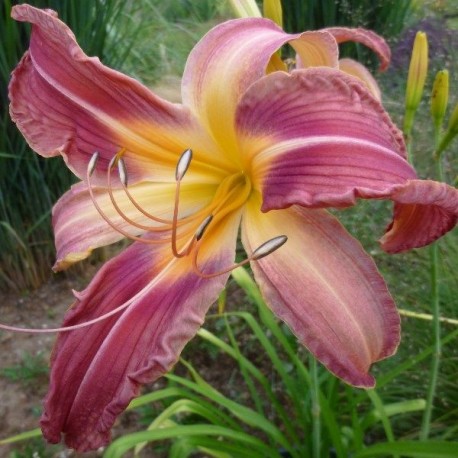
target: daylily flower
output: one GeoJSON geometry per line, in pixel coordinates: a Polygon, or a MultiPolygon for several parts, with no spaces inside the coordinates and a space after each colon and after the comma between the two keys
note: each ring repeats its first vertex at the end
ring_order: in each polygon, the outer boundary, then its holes
{"type": "Polygon", "coordinates": [[[10,86],[11,116],[35,151],[44,156],[62,155],[73,172],[82,180],[58,201],[52,212],[57,251],[56,271],[84,258],[95,248],[128,237],[134,243],[104,265],[86,289],[76,294],[76,301],[65,317],[64,326],[78,326],[111,313],[107,318],[85,328],[60,333],[52,357],[50,389],[45,400],[41,426],[47,440],[58,443],[63,432],[67,445],[81,451],[94,449],[110,441],[110,428],[143,384],[157,379],[175,364],[184,345],[196,334],[208,309],[223,288],[233,266],[239,229],[256,281],[273,312],[288,324],[296,336],[329,370],[348,383],[364,388],[375,385],[369,371],[371,364],[394,353],[399,343],[399,316],[385,284],[372,259],[325,208],[352,206],[358,198],[392,199],[395,203],[394,219],[382,240],[382,248],[391,253],[429,244],[456,225],[458,210],[458,191],[442,183],[419,180],[406,160],[402,136],[378,101],[358,80],[338,70],[338,33],[321,31],[290,36],[269,20],[258,18],[234,20],[215,27],[198,43],[189,56],[182,81],[182,104],[169,104],[132,79],[102,65],[98,59],[85,56],[70,30],[52,13],[23,5],[13,8],[13,18],[33,23],[30,48],[14,72],[10,86]],[[307,67],[297,71],[265,73],[270,57],[286,42],[293,46],[307,67]]]}

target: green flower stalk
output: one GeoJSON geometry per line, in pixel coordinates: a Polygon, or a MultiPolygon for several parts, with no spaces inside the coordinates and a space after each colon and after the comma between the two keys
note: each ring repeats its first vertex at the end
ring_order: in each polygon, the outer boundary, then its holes
{"type": "Polygon", "coordinates": [[[458,104],[456,104],[451,116],[449,120],[448,127],[438,147],[437,147],[435,155],[438,160],[442,153],[448,146],[452,141],[458,134],[458,104]]]}
{"type": "Polygon", "coordinates": [[[417,32],[413,47],[412,55],[409,68],[407,85],[406,90],[406,97],[405,104],[406,108],[404,122],[404,132],[408,138],[412,128],[414,117],[422,96],[428,68],[428,43],[426,33],[420,31],[417,32]]]}

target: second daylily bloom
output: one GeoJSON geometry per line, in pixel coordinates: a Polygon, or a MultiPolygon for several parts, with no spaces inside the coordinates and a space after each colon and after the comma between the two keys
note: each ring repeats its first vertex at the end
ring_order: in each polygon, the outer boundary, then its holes
{"type": "MultiPolygon", "coordinates": [[[[390,49],[384,39],[375,33],[361,28],[329,27],[316,32],[312,32],[311,36],[319,34],[320,32],[331,35],[338,44],[350,41],[361,43],[374,51],[378,56],[380,60],[380,70],[383,71],[387,69],[390,59],[391,53],[390,49]]],[[[376,81],[368,69],[363,65],[353,59],[347,58],[343,58],[333,62],[332,65],[338,68],[342,71],[359,79],[372,93],[377,99],[381,100],[381,91],[376,81]]],[[[261,12],[255,0],[229,0],[229,3],[237,16],[242,18],[251,17],[262,17],[261,12]]],[[[282,25],[282,8],[280,0],[263,0],[263,12],[265,17],[272,20],[281,27],[282,25]]],[[[294,67],[298,68],[320,64],[317,60],[316,49],[309,48],[307,53],[305,63],[303,60],[304,52],[299,52],[300,46],[296,47],[292,44],[296,51],[296,55],[294,67]]],[[[287,65],[283,62],[278,54],[271,55],[271,59],[267,68],[267,72],[279,70],[287,71],[287,65]]],[[[336,54],[333,49],[330,54],[336,54]]],[[[325,47],[320,50],[325,52],[325,47]]],[[[326,63],[322,60],[321,64],[326,63]]],[[[331,65],[329,61],[327,65],[331,65]]]]}
{"type": "Polygon", "coordinates": [[[432,242],[457,224],[458,192],[445,184],[419,180],[406,159],[402,136],[374,96],[358,80],[338,70],[338,31],[288,35],[269,20],[258,18],[230,21],[212,29],[190,53],[182,81],[182,104],[167,103],[134,80],[108,68],[82,52],[69,29],[50,11],[41,11],[28,6],[16,6],[12,17],[33,23],[30,49],[15,71],[10,85],[11,115],[34,150],[45,156],[61,155],[81,181],[59,200],[53,211],[58,270],[86,257],[93,249],[127,237],[135,242],[103,267],[84,291],[76,294],[76,302],[65,317],[64,326],[75,326],[117,310],[104,320],[83,329],[60,333],[52,358],[51,382],[40,425],[47,440],[58,443],[63,432],[67,445],[81,451],[98,448],[109,440],[111,426],[143,384],[154,380],[174,366],[184,345],[193,337],[225,283],[233,266],[239,228],[258,286],[272,310],[287,323],[299,340],[333,373],[354,386],[371,387],[375,382],[369,371],[371,364],[394,353],[399,342],[399,318],[390,294],[372,259],[325,208],[353,206],[357,198],[391,199],[395,202],[394,219],[381,243],[388,252],[403,251],[432,242]],[[265,74],[271,56],[285,43],[293,45],[307,69],[265,74]]]}

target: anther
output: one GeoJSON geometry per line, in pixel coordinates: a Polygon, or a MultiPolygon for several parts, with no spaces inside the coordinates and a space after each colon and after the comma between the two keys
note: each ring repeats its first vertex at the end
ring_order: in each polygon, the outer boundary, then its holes
{"type": "Polygon", "coordinates": [[[175,177],[178,182],[182,180],[188,169],[192,159],[192,150],[188,148],[181,155],[177,163],[175,177]]]}
{"type": "Polygon", "coordinates": [[[121,157],[118,161],[118,172],[120,180],[124,187],[127,187],[128,183],[128,179],[126,166],[124,161],[121,157]]]}
{"type": "Polygon", "coordinates": [[[252,260],[256,261],[265,257],[272,253],[282,246],[287,240],[287,236],[281,235],[282,236],[277,236],[265,242],[261,245],[254,251],[250,257],[252,260]]]}
{"type": "Polygon", "coordinates": [[[112,157],[109,163],[108,167],[108,171],[112,171],[116,164],[118,157],[117,159],[117,155],[116,155],[112,157]]]}
{"type": "Polygon", "coordinates": [[[197,242],[198,241],[201,239],[205,232],[207,228],[213,219],[213,215],[210,215],[206,217],[197,230],[195,234],[195,238],[197,242]]]}
{"type": "Polygon", "coordinates": [[[88,164],[87,170],[87,174],[90,176],[92,175],[94,171],[98,161],[99,156],[99,152],[94,152],[88,164]]]}
{"type": "MultiPolygon", "coordinates": [[[[256,249],[253,252],[248,258],[227,268],[217,272],[209,273],[205,273],[200,270],[197,265],[197,259],[199,246],[200,244],[198,243],[193,255],[193,270],[195,274],[202,278],[212,278],[231,272],[237,268],[245,265],[252,261],[257,261],[269,255],[281,247],[287,240],[287,236],[281,235],[282,236],[277,236],[265,242],[256,249]]],[[[201,226],[206,222],[204,222],[201,226]]]]}

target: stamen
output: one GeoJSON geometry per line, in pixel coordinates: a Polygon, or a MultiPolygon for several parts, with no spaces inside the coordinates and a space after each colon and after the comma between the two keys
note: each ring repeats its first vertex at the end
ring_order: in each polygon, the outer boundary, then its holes
{"type": "MultiPolygon", "coordinates": [[[[149,218],[155,221],[161,223],[165,222],[168,226],[166,228],[162,227],[150,226],[141,224],[136,222],[127,216],[118,205],[114,196],[111,181],[111,172],[117,161],[118,165],[118,171],[120,162],[121,161],[125,162],[121,159],[118,159],[117,155],[111,159],[107,172],[107,185],[109,196],[113,206],[120,216],[126,221],[132,225],[140,229],[150,232],[163,232],[170,229],[170,224],[159,218],[153,217],[149,218]]],[[[121,175],[119,179],[123,182],[121,175]]],[[[124,171],[125,169],[125,163],[124,165],[124,171]]],[[[123,187],[124,189],[124,182],[123,187]]]]}
{"type": "MultiPolygon", "coordinates": [[[[121,234],[127,238],[131,240],[138,241],[145,244],[160,244],[164,243],[164,239],[160,240],[155,240],[147,239],[132,235],[121,228],[112,221],[105,213],[101,208],[97,201],[93,191],[89,171],[90,173],[90,167],[88,166],[86,177],[87,181],[89,194],[92,201],[96,209],[100,215],[105,221],[108,225],[121,234]]],[[[98,158],[94,156],[99,153],[95,153],[92,158],[90,162],[96,161],[98,158]]]]}
{"type": "Polygon", "coordinates": [[[282,235],[273,238],[265,242],[256,249],[253,252],[248,258],[227,268],[217,272],[211,273],[205,273],[200,270],[197,265],[197,260],[199,245],[196,247],[193,258],[193,270],[199,277],[207,279],[228,273],[237,268],[247,264],[252,261],[257,261],[262,258],[267,256],[275,251],[283,245],[287,240],[287,236],[282,235]]]}
{"type": "Polygon", "coordinates": [[[183,152],[178,161],[176,168],[175,179],[176,177],[176,188],[172,224],[172,231],[171,242],[173,255],[177,258],[181,258],[187,255],[190,247],[193,243],[192,239],[190,243],[183,251],[179,252],[177,246],[177,232],[178,220],[179,198],[180,193],[181,181],[186,173],[188,169],[192,159],[192,149],[188,149],[183,152]]]}
{"type": "MultiPolygon", "coordinates": [[[[174,216],[172,220],[167,220],[156,217],[143,210],[128,190],[127,185],[127,171],[124,160],[120,156],[125,150],[123,149],[111,159],[107,171],[107,188],[110,200],[113,206],[120,216],[127,222],[135,227],[148,232],[162,232],[171,231],[171,237],[163,238],[159,240],[149,239],[133,235],[122,229],[119,225],[112,221],[102,209],[98,203],[91,182],[91,177],[90,173],[94,170],[99,154],[95,152],[92,157],[88,166],[87,173],[87,180],[89,193],[92,201],[96,209],[103,219],[115,230],[127,238],[134,241],[138,241],[145,244],[162,244],[166,242],[172,244],[172,250],[175,257],[182,257],[188,255],[192,249],[195,241],[194,235],[187,246],[182,252],[178,252],[177,245],[177,227],[186,224],[185,219],[178,221],[178,209],[181,180],[177,181],[176,186],[174,206],[174,216]],[[118,168],[123,189],[131,202],[141,213],[156,222],[164,224],[164,227],[148,226],[136,222],[127,216],[118,205],[114,196],[111,181],[111,173],[116,164],[118,168]]],[[[192,153],[189,148],[181,156],[177,165],[176,172],[176,177],[183,178],[189,166],[192,157],[192,153]]],[[[191,236],[192,233],[189,228],[180,236],[186,236],[187,232],[191,236]]],[[[198,215],[194,215],[189,219],[193,219],[198,215]]]]}

